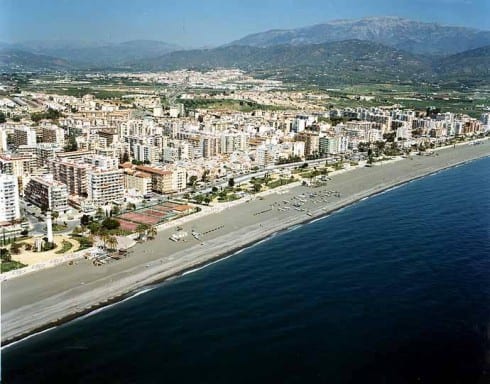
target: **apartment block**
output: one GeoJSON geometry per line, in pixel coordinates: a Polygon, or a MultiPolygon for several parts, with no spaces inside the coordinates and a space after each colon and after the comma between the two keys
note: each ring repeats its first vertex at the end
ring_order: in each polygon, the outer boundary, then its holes
{"type": "Polygon", "coordinates": [[[87,196],[87,171],[91,168],[89,164],[67,160],[61,160],[54,159],[49,162],[48,166],[49,172],[53,174],[54,179],[65,184],[66,184],[69,195],[87,196]]]}
{"type": "Polygon", "coordinates": [[[26,200],[43,209],[48,209],[53,211],[64,212],[69,209],[67,205],[68,193],[66,185],[55,180],[52,174],[47,174],[45,175],[31,177],[24,190],[24,195],[26,200]]]}
{"type": "Polygon", "coordinates": [[[65,142],[64,137],[64,131],[62,128],[55,126],[46,126],[42,127],[42,142],[47,143],[56,143],[62,147],[63,147],[65,142]]]}
{"type": "Polygon", "coordinates": [[[161,169],[152,167],[144,166],[136,166],[136,170],[144,172],[151,175],[152,185],[152,191],[162,194],[166,194],[178,192],[184,190],[186,187],[187,172],[186,172],[185,168],[177,167],[170,169],[161,169]]]}
{"type": "Polygon", "coordinates": [[[87,174],[87,195],[89,200],[92,201],[95,206],[99,206],[122,200],[124,196],[124,174],[123,170],[112,170],[92,169],[87,174]]]}
{"type": "Polygon", "coordinates": [[[133,190],[137,191],[140,195],[146,195],[152,192],[152,176],[148,173],[137,171],[130,169],[126,169],[124,176],[124,188],[129,191],[129,190],[133,190]]]}
{"type": "Polygon", "coordinates": [[[36,136],[36,132],[34,129],[27,127],[15,127],[14,132],[13,139],[15,147],[17,148],[22,145],[35,146],[37,141],[36,136]]]}
{"type": "Polygon", "coordinates": [[[306,132],[302,132],[297,134],[297,140],[305,142],[305,154],[306,156],[318,154],[319,150],[319,135],[314,133],[306,132]]]}
{"type": "Polygon", "coordinates": [[[117,170],[119,165],[119,159],[116,157],[111,157],[100,155],[93,155],[89,156],[84,156],[83,159],[84,162],[91,165],[104,170],[117,170]]]}
{"type": "Polygon", "coordinates": [[[159,148],[155,146],[146,144],[140,144],[138,143],[133,145],[133,150],[134,158],[139,161],[144,162],[146,161],[151,163],[158,162],[160,158],[160,154],[161,152],[159,148]]]}
{"type": "Polygon", "coordinates": [[[19,192],[17,178],[16,176],[4,174],[0,174],[0,225],[5,225],[13,222],[20,219],[19,192]]]}

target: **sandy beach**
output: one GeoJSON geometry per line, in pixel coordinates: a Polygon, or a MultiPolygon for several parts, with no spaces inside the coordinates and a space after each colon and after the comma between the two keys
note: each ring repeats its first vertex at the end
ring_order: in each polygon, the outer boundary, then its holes
{"type": "Polygon", "coordinates": [[[216,213],[198,215],[181,226],[189,235],[184,242],[174,242],[168,239],[176,230],[174,225],[159,232],[156,239],[132,247],[129,257],[95,268],[89,260],[81,260],[73,265],[66,264],[7,280],[2,282],[1,291],[2,317],[2,345],[7,344],[58,323],[77,317],[98,307],[120,299],[143,286],[172,277],[206,264],[277,232],[298,224],[332,212],[364,198],[409,181],[464,162],[490,155],[490,141],[486,140],[480,145],[466,144],[437,151],[434,156],[418,156],[371,167],[359,168],[333,176],[326,186],[314,188],[304,186],[286,187],[278,191],[274,190],[216,213]],[[194,230],[201,234],[200,240],[195,239],[190,233],[194,230]],[[302,203],[301,208],[292,206],[299,198],[302,203]],[[341,195],[334,194],[327,191],[338,191],[341,195]]]}

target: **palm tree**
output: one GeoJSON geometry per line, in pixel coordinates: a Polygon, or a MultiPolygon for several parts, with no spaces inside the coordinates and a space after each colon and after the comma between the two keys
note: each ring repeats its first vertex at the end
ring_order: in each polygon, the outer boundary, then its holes
{"type": "Polygon", "coordinates": [[[154,239],[157,235],[157,230],[155,226],[151,226],[148,231],[148,235],[150,239],[154,239]]]}
{"type": "Polygon", "coordinates": [[[144,224],[139,224],[136,229],[137,233],[138,233],[140,238],[142,238],[145,233],[146,235],[146,233],[148,229],[148,225],[144,224]]]}
{"type": "Polygon", "coordinates": [[[112,250],[116,250],[118,245],[118,241],[116,237],[114,236],[107,236],[107,238],[105,240],[105,244],[107,248],[112,250]]]}
{"type": "Polygon", "coordinates": [[[106,233],[102,233],[100,234],[99,235],[99,245],[101,241],[103,247],[106,248],[107,241],[110,236],[106,233]]]}
{"type": "Polygon", "coordinates": [[[51,216],[52,218],[54,223],[56,223],[57,218],[59,218],[59,212],[57,211],[53,211],[51,212],[51,216]]]}

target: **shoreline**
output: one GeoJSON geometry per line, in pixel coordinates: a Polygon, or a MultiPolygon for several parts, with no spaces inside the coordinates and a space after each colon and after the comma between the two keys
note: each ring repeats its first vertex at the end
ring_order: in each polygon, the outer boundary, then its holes
{"type": "MultiPolygon", "coordinates": [[[[277,224],[260,230],[249,240],[236,242],[221,251],[216,251],[208,256],[199,257],[199,255],[193,260],[174,266],[165,265],[163,269],[148,269],[137,278],[127,279],[129,284],[123,284],[119,290],[115,289],[108,293],[109,287],[97,288],[107,294],[96,301],[77,310],[69,307],[64,308],[65,315],[56,317],[51,321],[46,321],[49,317],[49,309],[45,318],[32,318],[17,329],[10,329],[11,335],[2,333],[2,349],[34,335],[79,318],[97,310],[133,297],[146,287],[160,284],[166,281],[180,277],[194,270],[204,268],[208,265],[229,257],[244,249],[252,246],[273,236],[287,231],[297,225],[303,225],[326,218],[342,209],[353,205],[367,198],[375,196],[413,181],[489,156],[487,139],[484,144],[477,147],[483,147],[484,151],[480,151],[476,156],[471,156],[445,164],[435,165],[413,175],[407,175],[398,180],[378,184],[371,188],[362,189],[326,209],[316,209],[314,214],[310,217],[305,217],[299,214],[295,214],[292,219],[282,223],[277,215],[268,221],[277,224]]],[[[18,312],[10,310],[18,315],[12,317],[12,321],[26,312],[36,313],[34,306],[25,305],[18,312]]],[[[146,244],[137,245],[139,253],[145,253],[151,246],[146,244]]],[[[176,252],[186,254],[199,249],[199,245],[176,252]]],[[[222,238],[241,231],[232,231],[226,234],[210,240],[210,244],[214,240],[220,242],[222,238]]],[[[221,209],[220,213],[235,209],[235,205],[221,209]]],[[[208,220],[219,213],[211,213],[204,216],[208,220]]],[[[165,237],[155,240],[160,243],[168,241],[165,237]]],[[[390,165],[381,164],[374,167],[382,169],[390,165]]],[[[306,187],[291,187],[292,191],[306,187]]],[[[248,204],[244,202],[238,205],[242,208],[248,204]]],[[[78,297],[72,295],[72,300],[76,301],[82,294],[78,297]]],[[[140,257],[131,254],[130,258],[140,257]]],[[[267,219],[258,221],[268,223],[267,219]]],[[[271,195],[277,193],[274,191],[270,191],[271,195]]],[[[349,174],[343,177],[349,179],[349,174]]],[[[315,187],[309,190],[315,192],[315,187]]],[[[127,283],[121,278],[120,282],[127,283]]],[[[411,162],[406,158],[404,162],[411,162]]],[[[194,220],[189,220],[192,225],[194,220]]],[[[427,159],[419,159],[423,162],[427,159]]],[[[156,259],[151,262],[162,260],[156,259]]],[[[56,297],[51,299],[56,301],[56,297]]]]}

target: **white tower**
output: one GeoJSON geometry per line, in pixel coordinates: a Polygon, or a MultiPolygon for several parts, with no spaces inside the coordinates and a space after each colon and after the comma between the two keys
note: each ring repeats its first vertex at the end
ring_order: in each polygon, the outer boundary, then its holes
{"type": "Polygon", "coordinates": [[[47,238],[49,243],[53,243],[53,237],[52,224],[51,211],[47,211],[46,216],[47,235],[47,238]]]}

